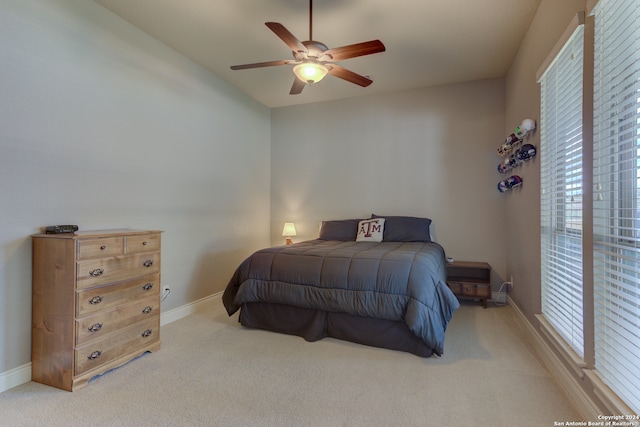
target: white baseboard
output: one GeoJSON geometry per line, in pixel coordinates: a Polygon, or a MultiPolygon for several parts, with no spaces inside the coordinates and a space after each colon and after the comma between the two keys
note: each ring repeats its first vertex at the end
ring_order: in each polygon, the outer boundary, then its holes
{"type": "Polygon", "coordinates": [[[598,415],[602,413],[598,408],[598,406],[580,385],[578,380],[564,364],[525,316],[516,304],[509,297],[509,304],[516,316],[516,319],[525,332],[530,336],[532,343],[536,349],[544,365],[547,367],[562,389],[568,394],[575,404],[578,411],[583,416],[585,421],[589,420],[598,421],[598,415]]]}
{"type": "MultiPolygon", "coordinates": [[[[215,304],[219,304],[222,296],[222,292],[220,292],[166,312],[161,312],[160,319],[161,325],[165,325],[197,312],[211,307],[215,304]]],[[[26,364],[5,372],[0,372],[0,393],[31,381],[31,363],[26,364]]]]}
{"type": "Polygon", "coordinates": [[[160,321],[161,326],[183,318],[187,316],[211,307],[216,304],[221,304],[222,292],[220,292],[203,298],[199,300],[165,312],[161,312],[160,321]]]}
{"type": "Polygon", "coordinates": [[[31,362],[11,370],[4,372],[0,373],[0,393],[20,385],[31,381],[31,362]]]}

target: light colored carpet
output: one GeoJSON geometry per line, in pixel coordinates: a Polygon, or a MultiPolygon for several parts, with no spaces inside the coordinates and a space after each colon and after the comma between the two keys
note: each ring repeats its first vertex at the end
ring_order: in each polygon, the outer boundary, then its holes
{"type": "Polygon", "coordinates": [[[580,420],[573,405],[538,359],[515,320],[511,308],[491,306],[486,310],[477,305],[464,303],[455,314],[447,332],[444,356],[425,359],[405,353],[363,346],[333,339],[309,343],[302,338],[240,327],[236,316],[228,317],[221,304],[212,310],[200,312],[164,326],[161,332],[162,348],[92,381],[84,389],[71,393],[31,382],[0,394],[0,426],[422,426],[553,426],[555,421],[580,420]]]}

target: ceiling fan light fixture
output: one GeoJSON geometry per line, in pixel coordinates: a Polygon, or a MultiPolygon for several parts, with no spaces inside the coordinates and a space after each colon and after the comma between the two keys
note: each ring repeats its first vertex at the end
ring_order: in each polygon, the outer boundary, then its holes
{"type": "Polygon", "coordinates": [[[321,64],[314,62],[304,62],[293,67],[293,71],[297,78],[302,81],[309,84],[316,83],[323,79],[327,75],[328,71],[327,67],[321,64]]]}

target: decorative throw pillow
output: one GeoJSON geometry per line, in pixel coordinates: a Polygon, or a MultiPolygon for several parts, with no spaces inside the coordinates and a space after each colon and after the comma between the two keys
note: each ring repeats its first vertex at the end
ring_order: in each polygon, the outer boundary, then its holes
{"type": "Polygon", "coordinates": [[[372,218],[385,218],[386,220],[384,231],[384,241],[401,242],[431,242],[430,229],[431,219],[427,218],[412,217],[406,216],[380,216],[372,213],[372,218]]]}
{"type": "Polygon", "coordinates": [[[371,219],[363,220],[359,222],[358,227],[358,231],[356,239],[357,242],[371,241],[374,242],[382,242],[383,237],[385,218],[373,218],[371,219]]]}
{"type": "Polygon", "coordinates": [[[322,222],[319,234],[319,240],[352,241],[356,239],[357,232],[360,219],[348,219],[344,220],[331,220],[322,222]]]}

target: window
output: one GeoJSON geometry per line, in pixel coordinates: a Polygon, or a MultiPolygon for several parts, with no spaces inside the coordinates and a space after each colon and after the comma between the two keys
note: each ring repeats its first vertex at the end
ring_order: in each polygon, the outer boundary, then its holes
{"type": "Polygon", "coordinates": [[[542,312],[546,319],[580,357],[584,357],[582,255],[582,174],[583,55],[584,47],[584,28],[581,24],[575,30],[567,42],[540,78],[541,90],[541,140],[540,144],[541,184],[541,254],[542,312]]]}
{"type": "Polygon", "coordinates": [[[594,142],[594,200],[593,204],[594,236],[594,310],[595,370],[604,382],[622,398],[636,412],[640,411],[640,109],[640,2],[633,0],[600,0],[594,10],[595,19],[594,142]]]}

